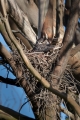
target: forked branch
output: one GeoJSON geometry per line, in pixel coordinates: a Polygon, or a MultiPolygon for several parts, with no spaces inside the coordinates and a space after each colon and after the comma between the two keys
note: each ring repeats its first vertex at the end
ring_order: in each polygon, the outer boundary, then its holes
{"type": "Polygon", "coordinates": [[[1,0],[1,4],[3,9],[3,17],[4,15],[3,20],[6,27],[6,30],[12,43],[14,44],[18,51],[26,66],[30,71],[43,85],[45,87],[54,94],[55,94],[69,102],[71,104],[78,114],[80,117],[80,106],[71,98],[72,97],[67,94],[63,93],[62,93],[52,87],[47,80],[38,73],[31,64],[29,60],[26,55],[25,55],[23,50],[21,46],[17,40],[15,38],[11,31],[8,20],[7,13],[5,7],[5,5],[4,0],[1,0]]]}

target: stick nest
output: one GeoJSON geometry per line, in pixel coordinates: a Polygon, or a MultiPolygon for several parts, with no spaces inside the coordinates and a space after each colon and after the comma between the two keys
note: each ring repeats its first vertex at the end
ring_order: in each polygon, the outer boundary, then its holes
{"type": "MultiPolygon", "coordinates": [[[[46,107],[50,109],[55,108],[55,110],[58,114],[59,106],[57,109],[58,104],[60,104],[61,100],[55,95],[54,95],[41,85],[40,81],[39,83],[38,81],[30,72],[26,67],[21,58],[17,52],[18,51],[14,51],[12,54],[14,58],[14,59],[18,65],[19,64],[22,67],[23,71],[23,77],[27,80],[29,85],[31,89],[35,94],[35,98],[38,102],[38,109],[37,111],[38,113],[41,112],[43,113],[44,112],[46,107]]],[[[56,60],[58,60],[58,56],[60,51],[61,45],[62,44],[57,44],[57,45],[53,47],[53,48],[46,52],[40,51],[41,52],[36,52],[36,50],[32,51],[28,51],[23,45],[23,49],[26,55],[35,69],[52,85],[54,85],[53,80],[53,75],[52,71],[55,66],[56,60]]],[[[71,91],[70,92],[73,96],[77,90],[75,82],[75,79],[74,79],[72,74],[70,68],[66,68],[66,69],[63,75],[60,80],[59,87],[60,90],[66,93],[67,91],[71,91]]]]}

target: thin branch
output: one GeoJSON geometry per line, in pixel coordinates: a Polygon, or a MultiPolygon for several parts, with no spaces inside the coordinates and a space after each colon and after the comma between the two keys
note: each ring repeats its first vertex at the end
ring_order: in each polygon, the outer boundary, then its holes
{"type": "Polygon", "coordinates": [[[16,38],[21,40],[26,47],[26,48],[30,50],[31,48],[32,50],[32,47],[27,39],[27,38],[18,27],[13,20],[9,17],[9,22],[11,27],[12,33],[13,31],[14,36],[16,36],[16,38]]]}
{"type": "MultiPolygon", "coordinates": [[[[5,28],[5,27],[4,23],[0,20],[0,31],[5,41],[8,45],[8,47],[12,50],[16,50],[15,46],[14,45],[11,41],[9,37],[5,28]]],[[[0,16],[2,19],[2,15],[0,11],[0,16]]]]}
{"type": "Polygon", "coordinates": [[[8,67],[6,63],[5,65],[2,65],[8,70],[6,71],[10,71],[12,74],[13,72],[10,67],[9,65],[8,67]]]}
{"type": "MultiPolygon", "coordinates": [[[[8,117],[6,116],[7,117],[3,116],[6,114],[10,114],[8,116],[9,116],[13,116],[15,119],[10,118],[10,119],[9,118],[4,120],[8,120],[16,120],[17,119],[18,120],[20,115],[20,119],[23,120],[36,120],[32,118],[30,118],[17,112],[9,108],[5,107],[1,105],[0,106],[0,110],[4,111],[3,115],[2,116],[2,118],[4,118],[8,117]]],[[[1,117],[1,112],[0,114],[0,119],[1,117]]]]}
{"type": "Polygon", "coordinates": [[[65,114],[71,118],[73,120],[75,119],[74,114],[73,114],[65,108],[60,107],[61,112],[65,113],[65,114]]]}
{"type": "Polygon", "coordinates": [[[0,65],[4,65],[6,62],[5,63],[3,59],[1,60],[0,61],[0,65]]]}
{"type": "Polygon", "coordinates": [[[34,97],[35,94],[34,93],[28,83],[28,82],[24,77],[22,73],[22,69],[21,66],[19,66],[17,67],[15,62],[13,58],[10,53],[11,52],[8,52],[6,48],[1,44],[0,45],[0,54],[3,54],[4,57],[10,65],[12,69],[14,74],[16,77],[18,81],[15,83],[18,84],[19,82],[20,85],[24,90],[26,94],[29,98],[33,106],[33,112],[36,113],[36,108],[38,108],[37,103],[34,97]]]}
{"type": "Polygon", "coordinates": [[[0,111],[0,120],[18,120],[5,112],[1,110],[0,111]]]}
{"type": "Polygon", "coordinates": [[[1,76],[0,77],[0,82],[5,83],[10,85],[14,85],[15,86],[20,87],[20,85],[21,84],[17,83],[17,79],[5,78],[1,76]]]}
{"type": "Polygon", "coordinates": [[[80,52],[80,44],[78,44],[78,45],[71,49],[70,58],[74,56],[77,52],[80,52]]]}

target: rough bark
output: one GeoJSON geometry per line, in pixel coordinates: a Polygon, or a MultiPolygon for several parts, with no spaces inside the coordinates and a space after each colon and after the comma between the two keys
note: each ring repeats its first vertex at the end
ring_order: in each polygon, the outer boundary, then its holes
{"type": "Polygon", "coordinates": [[[20,118],[22,120],[36,120],[31,118],[30,118],[24,115],[20,114],[17,112],[9,108],[5,107],[1,105],[0,106],[0,120],[18,120],[20,118]]]}
{"type": "MultiPolygon", "coordinates": [[[[27,82],[26,78],[25,80],[22,74],[22,69],[19,65],[17,68],[15,61],[14,61],[12,56],[11,55],[1,43],[0,45],[1,50],[0,48],[0,54],[4,56],[12,68],[13,70],[14,75],[16,76],[19,81],[19,83],[24,90],[27,95],[31,101],[32,102],[34,114],[36,115],[36,111],[38,106],[36,105],[38,104],[34,97],[35,94],[34,93],[31,89],[28,83],[27,82]]],[[[17,82],[18,82],[18,81],[17,80],[17,82]]]]}
{"type": "Polygon", "coordinates": [[[7,11],[12,18],[19,27],[21,31],[22,31],[29,41],[31,41],[34,45],[36,42],[36,35],[31,26],[29,21],[27,17],[27,15],[25,15],[25,13],[21,10],[20,10],[18,6],[14,0],[10,1],[11,0],[7,0],[6,7],[7,11]]]}
{"type": "MultiPolygon", "coordinates": [[[[49,84],[46,79],[41,76],[33,67],[24,53],[21,46],[17,41],[13,35],[10,29],[9,30],[8,21],[4,21],[4,18],[6,18],[6,15],[4,15],[3,21],[6,27],[7,32],[9,36],[9,38],[13,44],[14,44],[22,58],[25,64],[36,78],[49,90],[53,93],[59,96],[67,101],[72,105],[79,115],[80,115],[80,110],[79,112],[80,108],[79,106],[71,97],[66,94],[62,93],[49,84]],[[76,107],[77,105],[77,109],[76,107]]],[[[60,56],[61,54],[60,58],[60,62],[58,64],[59,66],[61,62],[61,67],[62,67],[61,69],[57,66],[54,70],[55,71],[53,71],[56,76],[55,72],[57,71],[57,74],[58,75],[60,75],[61,77],[61,75],[65,68],[64,69],[64,65],[65,65],[66,68],[66,65],[68,61],[68,59],[66,60],[64,59],[69,58],[70,54],[70,50],[71,46],[70,44],[72,44],[72,39],[75,29],[76,21],[78,17],[77,12],[78,12],[77,9],[74,15],[73,12],[74,11],[76,10],[71,10],[73,11],[72,12],[71,18],[69,23],[68,28],[66,32],[66,34],[64,38],[64,45],[61,51],[60,56]],[[68,45],[70,45],[69,48],[70,49],[65,50],[66,47],[67,49],[68,45]],[[63,54],[63,50],[65,51],[63,54]],[[70,42],[68,40],[69,38],[70,42]],[[59,70],[61,71],[58,71],[57,70],[59,70]],[[74,25],[72,24],[74,23],[74,25]],[[70,31],[70,35],[69,33],[70,31]],[[71,36],[72,34],[72,38],[71,36]],[[64,64],[62,63],[64,62],[64,64]],[[72,26],[73,25],[73,28],[72,26]]],[[[35,112],[37,108],[37,101],[35,101],[33,94],[34,94],[29,87],[26,80],[23,78],[21,68],[16,69],[18,68],[15,66],[15,62],[13,60],[12,62],[12,58],[13,57],[9,56],[11,54],[5,54],[7,51],[8,50],[4,50],[5,48],[3,49],[3,53],[5,57],[13,69],[14,73],[20,81],[21,86],[22,86],[29,97],[29,99],[30,97],[33,104],[33,111],[35,112]],[[33,98],[33,102],[32,100],[33,98]]],[[[45,113],[49,113],[49,115],[53,114],[54,113],[50,113],[54,111],[49,111],[49,109],[45,111],[47,112],[45,113]]],[[[50,118],[51,117],[46,116],[46,120],[48,120],[48,119],[50,120],[50,118]]],[[[78,0],[77,0],[76,4],[78,5],[77,2],[78,4],[78,0]]],[[[2,49],[3,46],[0,43],[2,49]]],[[[12,12],[12,15],[14,15],[13,13],[15,12],[12,12]]],[[[42,118],[40,118],[40,120],[44,119],[42,118]]],[[[10,0],[8,0],[9,2],[10,4],[10,0]]],[[[51,120],[53,119],[55,118],[51,118],[51,120]]],[[[72,8],[74,9],[74,7],[72,8]]],[[[17,20],[16,21],[17,23],[17,20]]],[[[4,36],[4,33],[3,34],[4,36]]],[[[6,36],[5,37],[6,39],[6,36]]],[[[55,81],[54,82],[55,84],[55,81]]]]}
{"type": "Polygon", "coordinates": [[[20,0],[15,0],[21,9],[27,16],[29,21],[32,26],[38,29],[38,8],[34,2],[34,0],[22,0],[24,1],[20,0]]]}
{"type": "Polygon", "coordinates": [[[27,39],[22,33],[14,22],[10,17],[9,20],[9,21],[11,29],[14,35],[17,39],[21,40],[26,47],[26,48],[30,50],[31,48],[32,50],[32,47],[27,39]]]}
{"type": "MultiPolygon", "coordinates": [[[[5,41],[9,47],[9,48],[13,50],[16,49],[14,45],[11,41],[8,35],[3,22],[1,20],[0,22],[0,31],[3,36],[3,37],[5,41]]],[[[0,13],[1,18],[2,16],[1,11],[0,13]]]]}
{"type": "Polygon", "coordinates": [[[53,71],[54,79],[53,78],[54,84],[58,84],[59,83],[59,79],[63,73],[65,69],[69,59],[70,53],[73,43],[73,39],[75,31],[75,30],[77,23],[78,19],[79,15],[78,17],[79,5],[79,0],[74,0],[73,3],[71,10],[71,12],[68,24],[64,37],[63,42],[63,47],[61,49],[59,57],[60,55],[59,60],[60,61],[58,61],[56,66],[53,71]],[[58,76],[57,78],[56,80],[56,76],[58,76]]]}

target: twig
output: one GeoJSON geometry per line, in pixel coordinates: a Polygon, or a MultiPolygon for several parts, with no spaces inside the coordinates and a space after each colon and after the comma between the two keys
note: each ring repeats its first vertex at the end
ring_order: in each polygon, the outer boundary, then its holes
{"type": "Polygon", "coordinates": [[[73,120],[75,119],[74,114],[73,114],[65,108],[62,108],[60,105],[60,110],[67,115],[73,120]]]}

